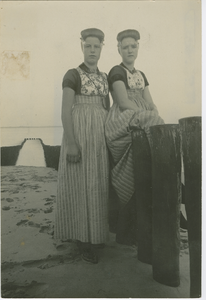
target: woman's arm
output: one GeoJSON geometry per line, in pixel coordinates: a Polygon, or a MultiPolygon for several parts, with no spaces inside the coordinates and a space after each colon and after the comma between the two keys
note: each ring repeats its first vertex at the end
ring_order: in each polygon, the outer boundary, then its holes
{"type": "Polygon", "coordinates": [[[68,162],[76,162],[80,161],[80,153],[79,149],[76,144],[74,136],[73,120],[72,115],[72,107],[74,103],[74,99],[75,93],[73,89],[66,87],[63,89],[62,108],[62,115],[61,113],[62,122],[64,130],[68,143],[68,147],[67,156],[66,158],[68,162]]]}
{"type": "Polygon", "coordinates": [[[153,101],[152,97],[149,90],[148,86],[147,85],[144,89],[143,93],[143,97],[145,101],[149,104],[150,110],[157,110],[157,108],[153,101]]]}
{"type": "Polygon", "coordinates": [[[110,108],[110,102],[109,93],[105,98],[105,106],[107,107],[105,107],[108,112],[110,108]]]}
{"type": "Polygon", "coordinates": [[[123,110],[128,109],[137,111],[137,106],[133,102],[128,99],[128,97],[125,85],[123,81],[119,80],[117,81],[115,81],[112,86],[113,86],[113,90],[115,95],[115,99],[114,99],[116,102],[120,107],[123,110]]]}

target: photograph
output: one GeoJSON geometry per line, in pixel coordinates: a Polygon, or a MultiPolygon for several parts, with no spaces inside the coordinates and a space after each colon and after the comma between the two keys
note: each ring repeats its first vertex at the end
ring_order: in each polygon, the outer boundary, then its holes
{"type": "Polygon", "coordinates": [[[199,298],[203,296],[202,274],[202,88],[202,2],[196,0],[76,1],[8,1],[0,1],[0,127],[1,167],[1,298],[199,298]]]}

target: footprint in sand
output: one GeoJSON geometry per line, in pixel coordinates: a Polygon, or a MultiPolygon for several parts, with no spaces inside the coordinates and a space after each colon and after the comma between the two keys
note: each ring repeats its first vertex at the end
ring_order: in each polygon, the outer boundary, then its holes
{"type": "Polygon", "coordinates": [[[11,198],[6,198],[6,201],[8,202],[12,202],[15,201],[11,198]]]}
{"type": "Polygon", "coordinates": [[[35,223],[32,221],[28,221],[28,225],[31,227],[41,228],[40,227],[42,226],[40,224],[36,223],[35,223]]]}
{"type": "Polygon", "coordinates": [[[24,210],[27,211],[29,213],[38,213],[41,211],[39,209],[33,208],[31,209],[24,210]]]}
{"type": "Polygon", "coordinates": [[[9,180],[9,181],[14,182],[18,181],[18,179],[12,178],[10,179],[9,180]]]}
{"type": "Polygon", "coordinates": [[[4,206],[3,205],[2,210],[10,210],[10,207],[8,206],[4,206]]]}
{"type": "Polygon", "coordinates": [[[40,230],[38,231],[41,233],[49,233],[51,231],[51,227],[48,225],[42,225],[40,230]]]}
{"type": "Polygon", "coordinates": [[[54,200],[50,198],[45,198],[42,200],[46,200],[48,202],[49,200],[49,202],[54,200]]]}
{"type": "Polygon", "coordinates": [[[23,187],[27,187],[28,185],[25,183],[20,183],[19,186],[23,187]]]}
{"type": "Polygon", "coordinates": [[[14,190],[13,189],[12,194],[16,194],[20,192],[18,190],[14,190]]]}
{"type": "Polygon", "coordinates": [[[51,207],[49,208],[45,210],[44,209],[44,213],[49,213],[53,212],[53,208],[51,207]]]}
{"type": "Polygon", "coordinates": [[[47,202],[43,205],[52,205],[53,203],[53,201],[49,201],[51,202],[47,202]]]}
{"type": "MultiPolygon", "coordinates": [[[[20,213],[26,211],[23,209],[16,209],[15,212],[19,212],[20,213]]],[[[15,206],[15,208],[16,208],[16,207],[15,206]]]]}
{"type": "Polygon", "coordinates": [[[50,205],[54,204],[52,203],[54,202],[49,202],[44,204],[45,206],[50,205]]]}
{"type": "Polygon", "coordinates": [[[47,225],[48,224],[52,223],[52,221],[50,220],[46,220],[47,225]]]}
{"type": "Polygon", "coordinates": [[[40,188],[40,186],[38,185],[34,185],[36,186],[30,186],[30,188],[36,190],[40,188]]]}
{"type": "Polygon", "coordinates": [[[27,223],[29,221],[27,220],[22,220],[20,221],[15,225],[19,226],[27,223]]]}
{"type": "Polygon", "coordinates": [[[53,200],[55,199],[49,198],[45,198],[42,200],[45,200],[47,202],[43,205],[52,205],[53,204],[53,200]]]}

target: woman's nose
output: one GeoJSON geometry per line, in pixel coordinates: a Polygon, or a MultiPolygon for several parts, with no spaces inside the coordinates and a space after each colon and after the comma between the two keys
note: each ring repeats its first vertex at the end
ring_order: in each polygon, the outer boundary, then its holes
{"type": "Polygon", "coordinates": [[[94,46],[91,46],[91,52],[95,52],[95,50],[94,46]]]}
{"type": "Polygon", "coordinates": [[[128,47],[128,51],[130,54],[133,50],[131,46],[128,47]]]}

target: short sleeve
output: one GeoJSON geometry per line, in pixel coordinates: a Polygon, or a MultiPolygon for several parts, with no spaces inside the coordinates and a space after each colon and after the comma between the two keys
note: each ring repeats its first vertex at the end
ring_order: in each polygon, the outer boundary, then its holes
{"type": "Polygon", "coordinates": [[[79,84],[79,80],[78,71],[75,69],[70,69],[70,71],[69,69],[65,75],[64,75],[62,84],[62,88],[68,87],[72,89],[77,93],[78,88],[79,84]]]}
{"type": "Polygon", "coordinates": [[[145,85],[145,87],[149,85],[149,83],[145,75],[141,70],[140,72],[144,79],[145,85]]]}
{"type": "Polygon", "coordinates": [[[123,81],[125,84],[126,88],[128,87],[126,71],[120,66],[116,66],[112,68],[109,73],[108,76],[109,89],[112,91],[113,89],[112,84],[117,81],[123,81]]]}

